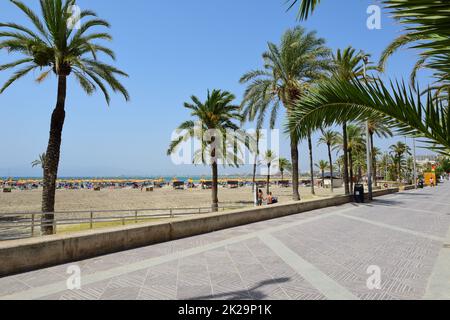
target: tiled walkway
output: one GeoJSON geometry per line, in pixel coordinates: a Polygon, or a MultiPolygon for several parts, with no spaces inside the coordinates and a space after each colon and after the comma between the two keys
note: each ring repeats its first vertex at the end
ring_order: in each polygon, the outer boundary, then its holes
{"type": "Polygon", "coordinates": [[[156,245],[0,279],[0,299],[284,299],[450,299],[450,182],[438,188],[407,192],[380,198],[371,204],[359,205],[352,204],[320,210],[156,245]],[[68,268],[75,265],[81,269],[81,290],[67,290],[68,268]],[[378,267],[381,272],[381,288],[369,288],[368,284],[374,284],[372,274],[378,267]]]}

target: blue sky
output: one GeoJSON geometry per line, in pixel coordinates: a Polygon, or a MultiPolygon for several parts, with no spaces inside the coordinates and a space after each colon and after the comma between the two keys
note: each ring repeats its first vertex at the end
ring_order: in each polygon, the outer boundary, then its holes
{"type": "MultiPolygon", "coordinates": [[[[372,53],[375,62],[383,50],[400,33],[401,27],[383,13],[382,30],[370,30],[366,27],[367,7],[378,1],[368,0],[323,1],[315,15],[306,22],[297,23],[294,11],[286,13],[285,0],[175,0],[171,1],[141,0],[120,1],[100,0],[78,0],[79,7],[92,9],[112,24],[113,42],[109,44],[117,54],[117,66],[131,75],[123,81],[131,94],[131,101],[127,104],[121,96],[114,96],[108,108],[101,95],[86,96],[73,81],[69,82],[66,110],[67,114],[63,137],[60,176],[179,175],[209,174],[209,168],[173,165],[166,153],[172,131],[190,115],[182,106],[193,93],[203,99],[208,89],[219,88],[233,92],[239,102],[245,89],[239,82],[240,76],[247,71],[261,67],[261,54],[265,51],[268,41],[277,43],[285,30],[300,24],[311,30],[317,30],[319,36],[325,38],[329,47],[334,49],[350,46],[372,53]]],[[[31,168],[30,163],[46,148],[51,113],[56,100],[56,82],[54,76],[38,86],[31,75],[22,79],[0,96],[0,120],[2,136],[0,140],[0,176],[40,176],[40,170],[31,168]]],[[[403,50],[389,61],[387,72],[389,77],[395,79],[408,78],[416,57],[416,52],[403,50]]],[[[0,21],[28,23],[22,14],[7,0],[0,1],[0,21]]],[[[300,148],[301,170],[306,171],[309,165],[305,143],[300,148]]],[[[316,148],[314,154],[316,161],[326,158],[325,148],[316,148]]],[[[402,137],[376,142],[383,150],[402,137]]],[[[287,137],[282,136],[282,156],[289,157],[287,137]]],[[[0,52],[0,65],[15,58],[0,52]]],[[[221,170],[226,173],[249,172],[249,168],[221,170]]],[[[0,72],[0,83],[6,82],[11,72],[0,72]]],[[[419,78],[423,87],[430,81],[427,75],[423,73],[419,78]]],[[[26,1],[37,10],[38,0],[26,1]]],[[[282,127],[284,115],[280,112],[278,126],[282,127]]]]}

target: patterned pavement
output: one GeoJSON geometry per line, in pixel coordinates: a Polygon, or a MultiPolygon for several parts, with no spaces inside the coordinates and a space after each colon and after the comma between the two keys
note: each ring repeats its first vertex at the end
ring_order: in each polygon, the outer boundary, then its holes
{"type": "Polygon", "coordinates": [[[450,299],[450,182],[438,188],[406,192],[380,198],[370,204],[357,205],[352,204],[324,209],[207,234],[82,261],[0,279],[0,299],[103,300],[168,300],[172,299],[275,300],[368,299],[372,300],[425,299],[450,299]],[[68,279],[73,279],[67,269],[74,266],[81,271],[81,288],[69,290],[67,286],[68,279]],[[379,283],[376,277],[379,270],[379,283]]]}

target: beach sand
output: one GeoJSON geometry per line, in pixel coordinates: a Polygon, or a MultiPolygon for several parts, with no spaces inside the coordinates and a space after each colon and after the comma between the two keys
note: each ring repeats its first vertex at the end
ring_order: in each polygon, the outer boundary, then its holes
{"type": "MultiPolygon", "coordinates": [[[[168,186],[153,192],[143,192],[139,189],[120,189],[114,190],[104,189],[100,191],[86,190],[57,190],[56,199],[56,211],[122,210],[181,208],[188,208],[211,207],[211,191],[198,189],[180,190],[174,190],[168,186]]],[[[42,190],[22,191],[15,190],[11,193],[0,193],[0,213],[16,213],[39,212],[41,207],[42,190]]],[[[230,189],[219,187],[219,199],[221,206],[251,206],[253,202],[251,187],[244,187],[237,189],[230,189]]],[[[292,188],[271,187],[274,196],[279,198],[280,203],[292,201],[292,188]]],[[[316,188],[317,197],[326,197],[343,193],[343,188],[336,189],[334,195],[328,190],[316,188]]],[[[312,199],[310,188],[300,187],[302,199],[312,199]]]]}

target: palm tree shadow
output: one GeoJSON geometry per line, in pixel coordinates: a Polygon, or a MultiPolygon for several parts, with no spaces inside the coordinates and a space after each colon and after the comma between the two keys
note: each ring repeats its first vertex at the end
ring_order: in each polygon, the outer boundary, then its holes
{"type": "Polygon", "coordinates": [[[243,300],[247,299],[258,300],[263,300],[268,295],[258,290],[266,286],[288,282],[291,279],[286,277],[282,278],[274,279],[263,281],[250,288],[247,290],[242,290],[224,293],[207,296],[203,296],[195,297],[188,300],[209,300],[213,299],[224,300],[243,300]]]}

